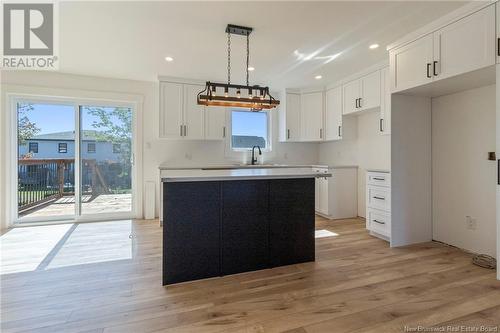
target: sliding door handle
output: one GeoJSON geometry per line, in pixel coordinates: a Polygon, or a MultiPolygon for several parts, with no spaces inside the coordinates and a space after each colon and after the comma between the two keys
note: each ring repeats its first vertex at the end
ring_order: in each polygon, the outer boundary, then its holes
{"type": "Polygon", "coordinates": [[[430,71],[431,63],[427,63],[426,74],[427,74],[427,78],[431,78],[432,77],[430,73],[430,71]]]}
{"type": "Polygon", "coordinates": [[[438,61],[434,61],[433,64],[433,75],[436,76],[438,75],[437,71],[437,67],[438,61]]]}

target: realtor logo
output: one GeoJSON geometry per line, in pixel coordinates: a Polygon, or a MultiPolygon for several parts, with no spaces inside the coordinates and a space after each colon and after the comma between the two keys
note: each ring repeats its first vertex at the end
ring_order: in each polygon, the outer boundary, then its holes
{"type": "Polygon", "coordinates": [[[55,17],[54,13],[55,3],[3,3],[3,52],[2,67],[5,69],[56,69],[57,59],[55,52],[55,17]]]}

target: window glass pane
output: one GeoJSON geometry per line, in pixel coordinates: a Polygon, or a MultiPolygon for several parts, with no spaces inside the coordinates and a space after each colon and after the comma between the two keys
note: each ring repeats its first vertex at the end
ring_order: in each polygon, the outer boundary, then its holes
{"type": "Polygon", "coordinates": [[[268,144],[268,116],[267,112],[232,111],[232,149],[240,149],[251,148],[254,146],[259,146],[262,148],[267,148],[268,144]]]}
{"type": "Polygon", "coordinates": [[[27,217],[36,218],[42,221],[55,217],[74,215],[75,211],[74,187],[75,183],[74,134],[75,114],[73,105],[30,103],[17,103],[18,174],[18,218],[27,217]]]}
{"type": "Polygon", "coordinates": [[[82,149],[82,175],[81,186],[82,198],[81,215],[104,213],[129,212],[132,210],[132,165],[131,161],[132,147],[132,108],[122,107],[80,106],[82,149]]]}
{"type": "Polygon", "coordinates": [[[94,143],[88,143],[87,148],[87,152],[90,153],[95,153],[96,151],[96,144],[94,143]]]}
{"type": "Polygon", "coordinates": [[[67,143],[59,143],[58,148],[59,153],[67,153],[67,143]]]}

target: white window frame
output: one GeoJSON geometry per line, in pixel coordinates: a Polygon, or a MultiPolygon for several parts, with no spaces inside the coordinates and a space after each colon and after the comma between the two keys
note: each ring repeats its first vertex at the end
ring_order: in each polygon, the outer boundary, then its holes
{"type": "MultiPolygon", "coordinates": [[[[51,92],[47,94],[38,94],[38,87],[24,87],[20,91],[6,92],[6,108],[7,112],[6,123],[9,127],[5,133],[7,153],[11,162],[7,166],[6,174],[7,176],[6,183],[9,189],[10,197],[6,204],[7,211],[7,226],[38,225],[46,225],[56,223],[90,222],[136,218],[142,218],[142,179],[142,110],[143,96],[114,93],[90,92],[90,97],[88,91],[43,88],[39,90],[51,92]],[[132,142],[133,169],[132,180],[132,208],[130,212],[118,213],[89,214],[81,215],[76,204],[75,206],[75,214],[70,216],[61,216],[44,219],[29,217],[18,218],[17,205],[17,102],[28,102],[35,103],[43,103],[72,105],[75,109],[75,115],[79,114],[77,109],[81,106],[91,106],[114,107],[119,106],[132,108],[133,135],[132,142]]],[[[75,198],[80,198],[80,189],[79,178],[75,176],[75,198]]],[[[75,138],[75,156],[80,155],[80,144],[76,144],[79,140],[78,134],[75,138]]],[[[75,174],[80,172],[78,162],[75,166],[75,174]]],[[[75,126],[79,127],[79,119],[75,119],[75,126]]]]}
{"type": "MultiPolygon", "coordinates": [[[[232,115],[233,111],[242,112],[247,112],[252,113],[252,111],[244,109],[230,108],[228,113],[229,115],[228,128],[229,136],[228,134],[229,147],[232,152],[248,152],[252,150],[252,147],[246,148],[232,148],[232,115]]],[[[267,153],[272,152],[272,125],[270,111],[268,110],[258,111],[266,114],[267,123],[266,144],[266,148],[261,147],[261,151],[267,153]]]]}

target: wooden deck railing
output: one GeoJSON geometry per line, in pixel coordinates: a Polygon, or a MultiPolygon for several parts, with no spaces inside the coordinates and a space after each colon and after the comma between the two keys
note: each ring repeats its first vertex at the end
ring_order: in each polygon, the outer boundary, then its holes
{"type": "Polygon", "coordinates": [[[63,196],[65,192],[68,194],[74,193],[74,159],[22,159],[18,161],[18,205],[19,211],[21,211],[54,199],[63,196]]]}

